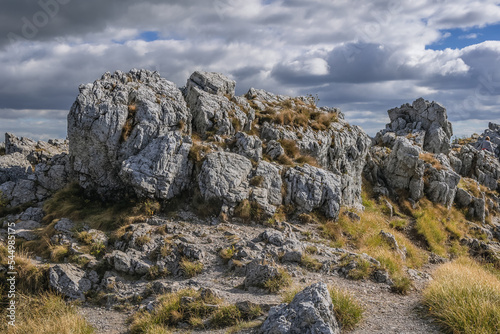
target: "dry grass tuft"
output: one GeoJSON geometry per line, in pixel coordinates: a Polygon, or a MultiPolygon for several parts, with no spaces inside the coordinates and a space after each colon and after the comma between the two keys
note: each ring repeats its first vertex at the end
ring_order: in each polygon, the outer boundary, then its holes
{"type": "Polygon", "coordinates": [[[15,326],[11,326],[7,329],[6,313],[1,317],[5,320],[1,322],[0,327],[4,333],[15,334],[26,334],[30,333],[49,334],[55,333],[62,334],[90,334],[95,333],[94,329],[78,312],[75,306],[65,302],[62,297],[46,293],[36,297],[32,297],[23,295],[18,295],[16,307],[16,319],[15,326]]]}
{"type": "Polygon", "coordinates": [[[436,159],[434,154],[430,153],[420,153],[419,158],[420,159],[427,163],[431,164],[434,169],[440,170],[444,169],[443,165],[436,159]]]}
{"type": "Polygon", "coordinates": [[[453,333],[472,333],[483,334],[498,333],[500,326],[500,279],[470,259],[462,258],[453,262],[442,265],[434,274],[434,279],[424,292],[423,301],[427,308],[428,313],[441,325],[446,332],[453,333]]]}

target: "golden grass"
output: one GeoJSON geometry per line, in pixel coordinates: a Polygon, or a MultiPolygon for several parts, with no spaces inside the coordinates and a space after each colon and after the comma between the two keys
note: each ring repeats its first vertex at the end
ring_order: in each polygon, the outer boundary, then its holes
{"type": "Polygon", "coordinates": [[[461,258],[453,262],[442,265],[434,274],[434,279],[423,293],[423,302],[428,312],[443,328],[448,333],[492,334],[500,331],[500,282],[499,278],[468,258],[461,258]]]}
{"type": "Polygon", "coordinates": [[[7,326],[6,314],[2,315],[2,320],[0,327],[3,333],[10,334],[52,334],[56,333],[61,334],[90,334],[95,333],[94,329],[86,321],[77,311],[75,306],[67,303],[59,296],[46,293],[36,297],[32,297],[23,295],[18,295],[16,307],[16,319],[15,326],[7,326]]]}
{"type": "Polygon", "coordinates": [[[431,164],[432,166],[433,167],[438,170],[442,170],[444,168],[440,162],[436,159],[434,154],[430,153],[420,153],[419,158],[420,159],[427,163],[431,164]]]}
{"type": "Polygon", "coordinates": [[[181,271],[184,277],[190,278],[194,277],[202,272],[204,267],[202,262],[197,261],[191,261],[186,258],[184,258],[180,261],[179,266],[181,271]]]}
{"type": "Polygon", "coordinates": [[[278,270],[278,274],[265,282],[264,283],[264,288],[266,288],[269,292],[274,293],[275,293],[291,285],[292,281],[290,274],[283,269],[284,268],[279,268],[278,270]]]}
{"type": "Polygon", "coordinates": [[[463,214],[455,208],[447,209],[440,205],[435,204],[426,199],[422,199],[419,203],[419,208],[413,211],[413,215],[416,220],[416,228],[418,233],[423,237],[431,251],[441,256],[447,256],[449,250],[452,244],[451,241],[460,239],[467,232],[466,220],[463,214]]]}

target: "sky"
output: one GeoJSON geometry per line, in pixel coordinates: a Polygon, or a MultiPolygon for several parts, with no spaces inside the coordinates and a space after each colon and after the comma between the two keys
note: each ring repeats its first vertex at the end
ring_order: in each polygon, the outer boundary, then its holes
{"type": "Polygon", "coordinates": [[[243,94],[253,87],[293,96],[310,94],[319,96],[319,105],[340,107],[349,122],[360,126],[372,136],[388,122],[387,110],[415,100],[420,97],[441,103],[446,108],[456,136],[460,137],[484,131],[490,121],[500,123],[500,0],[175,0],[170,1],[150,0],[0,0],[0,133],[9,132],[39,140],[66,137],[66,116],[78,93],[78,85],[99,79],[104,72],[137,68],[156,70],[165,78],[182,87],[192,72],[199,70],[220,72],[235,80],[237,94],[243,94]]]}

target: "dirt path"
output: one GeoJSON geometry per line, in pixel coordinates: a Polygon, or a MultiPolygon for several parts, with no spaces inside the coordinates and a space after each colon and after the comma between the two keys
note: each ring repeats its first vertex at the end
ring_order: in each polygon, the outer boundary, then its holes
{"type": "MultiPolygon", "coordinates": [[[[415,290],[406,296],[392,293],[387,285],[377,284],[370,281],[356,281],[348,280],[337,277],[326,277],[318,274],[310,273],[301,279],[300,285],[305,286],[320,281],[336,286],[349,291],[355,296],[366,309],[363,321],[351,334],[386,333],[411,334],[423,333],[436,334],[440,333],[439,329],[429,320],[419,315],[421,310],[420,300],[421,292],[427,281],[417,281],[415,290]]],[[[126,334],[128,326],[126,321],[130,314],[102,308],[82,307],[80,312],[97,329],[96,334],[126,334]]],[[[240,300],[252,300],[257,303],[268,302],[275,303],[279,302],[279,296],[258,296],[229,288],[237,282],[229,280],[224,284],[208,284],[219,289],[230,303],[240,300]]],[[[191,332],[202,334],[208,333],[221,334],[226,332],[226,330],[191,332]]],[[[204,277],[205,282],[214,281],[214,277],[204,277]]],[[[434,269],[428,266],[425,271],[429,273],[434,269]]],[[[257,332],[253,331],[245,331],[245,333],[257,332]]]]}
{"type": "Polygon", "coordinates": [[[105,308],[87,306],[79,307],[79,311],[85,318],[96,330],[96,334],[125,334],[128,330],[128,326],[126,322],[131,313],[120,312],[113,310],[109,310],[105,308]]]}

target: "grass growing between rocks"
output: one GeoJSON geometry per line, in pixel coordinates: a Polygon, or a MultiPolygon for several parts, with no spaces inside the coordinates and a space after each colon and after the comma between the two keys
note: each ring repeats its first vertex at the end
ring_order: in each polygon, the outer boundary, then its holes
{"type": "Polygon", "coordinates": [[[498,333],[500,326],[500,282],[499,278],[470,259],[461,258],[450,263],[445,264],[436,270],[433,280],[424,292],[423,297],[423,302],[427,309],[428,314],[440,324],[447,333],[466,333],[489,334],[498,333]]]}
{"type": "Polygon", "coordinates": [[[276,293],[285,288],[291,285],[292,281],[290,274],[284,269],[282,268],[278,268],[278,274],[271,278],[265,282],[263,287],[269,291],[271,293],[276,293]]]}
{"type": "MultiPolygon", "coordinates": [[[[329,291],[333,306],[335,315],[343,330],[353,330],[362,319],[365,309],[361,306],[360,302],[347,291],[330,285],[329,291]]],[[[282,302],[289,304],[294,298],[296,294],[303,290],[301,287],[294,287],[283,292],[282,297],[282,302]]]]}
{"type": "Polygon", "coordinates": [[[242,312],[239,308],[234,305],[225,304],[223,300],[211,294],[204,294],[200,291],[196,291],[192,289],[188,289],[173,293],[169,293],[164,295],[159,298],[159,303],[152,312],[141,311],[133,315],[131,319],[130,334],[139,334],[168,333],[182,323],[187,325],[190,329],[213,329],[224,328],[232,326],[239,326],[246,327],[243,322],[252,320],[261,315],[261,312],[251,308],[248,314],[242,312]]]}
{"type": "Polygon", "coordinates": [[[67,304],[61,296],[45,293],[35,297],[23,295],[17,295],[15,326],[8,326],[5,310],[1,320],[0,331],[7,334],[30,334],[34,333],[43,334],[91,334],[96,333],[94,329],[82,316],[78,314],[75,306],[71,304],[67,304]]]}
{"type": "Polygon", "coordinates": [[[47,214],[44,218],[44,223],[50,223],[55,219],[64,218],[68,218],[78,223],[84,223],[88,225],[92,228],[108,231],[113,231],[126,224],[152,215],[161,210],[159,203],[150,200],[140,201],[129,199],[114,203],[105,203],[96,199],[90,199],[85,196],[82,188],[77,184],[74,183],[57,192],[48,200],[44,203],[44,210],[47,214]]]}
{"type": "MultiPolygon", "coordinates": [[[[411,218],[398,212],[392,218],[388,214],[387,209],[382,198],[378,200],[372,199],[366,190],[361,194],[365,210],[357,213],[360,217],[360,221],[353,221],[345,213],[347,209],[342,209],[337,221],[327,220],[317,216],[315,220],[320,222],[321,235],[331,242],[330,246],[346,248],[359,253],[365,253],[379,261],[382,267],[387,270],[392,277],[405,277],[405,267],[418,268],[428,261],[426,252],[413,243],[405,232],[400,227],[408,225],[411,218]],[[380,234],[381,230],[391,233],[395,238],[400,249],[406,248],[406,255],[404,260],[400,252],[384,239],[380,234]]],[[[350,274],[354,280],[366,278],[371,274],[369,263],[359,263],[356,269],[350,274]]]]}

